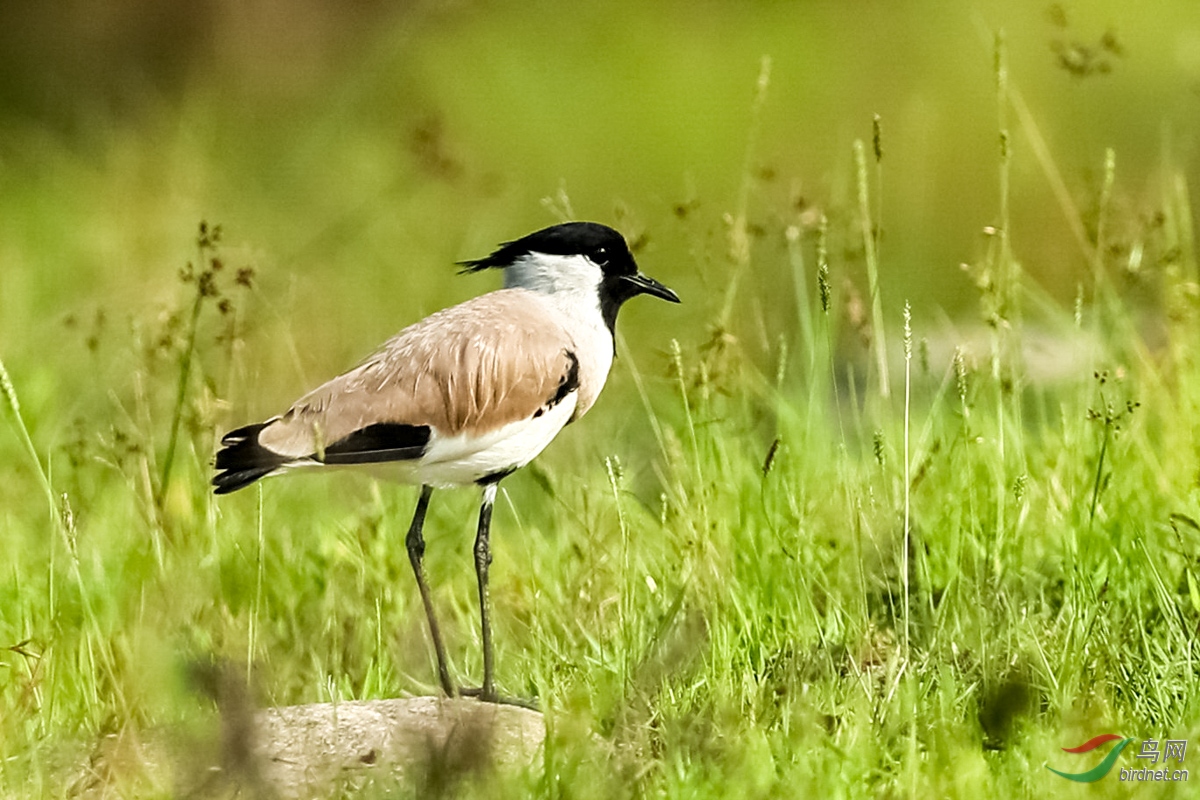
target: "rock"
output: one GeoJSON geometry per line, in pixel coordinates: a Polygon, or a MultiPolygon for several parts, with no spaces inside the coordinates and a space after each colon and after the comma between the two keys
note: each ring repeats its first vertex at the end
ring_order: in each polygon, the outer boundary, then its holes
{"type": "Polygon", "coordinates": [[[469,698],[419,697],[415,698],[314,704],[261,709],[222,703],[211,737],[159,730],[145,734],[133,729],[103,736],[86,761],[75,770],[67,795],[79,798],[106,797],[116,793],[166,792],[189,797],[298,799],[353,795],[365,789],[385,790],[401,785],[415,789],[417,797],[449,794],[460,781],[485,780],[497,770],[518,772],[539,765],[546,731],[542,714],[522,707],[485,703],[469,698]]]}
{"type": "Polygon", "coordinates": [[[258,710],[255,714],[256,780],[282,798],[326,796],[332,786],[354,788],[362,784],[381,782],[444,781],[505,767],[528,768],[539,755],[546,731],[542,714],[520,707],[479,702],[475,699],[422,697],[405,699],[314,704],[258,710]]]}

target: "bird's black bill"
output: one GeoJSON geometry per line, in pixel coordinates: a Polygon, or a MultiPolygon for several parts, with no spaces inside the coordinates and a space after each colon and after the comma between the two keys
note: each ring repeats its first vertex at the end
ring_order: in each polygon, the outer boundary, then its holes
{"type": "Polygon", "coordinates": [[[675,292],[656,280],[639,272],[631,275],[620,276],[622,280],[631,285],[630,295],[637,294],[648,294],[673,303],[681,303],[680,299],[675,292]]]}
{"type": "Polygon", "coordinates": [[[615,332],[616,317],[621,306],[630,299],[641,294],[648,294],[677,304],[681,300],[673,291],[657,281],[639,272],[635,271],[631,273],[605,276],[600,285],[600,306],[603,319],[610,332],[615,332]]]}

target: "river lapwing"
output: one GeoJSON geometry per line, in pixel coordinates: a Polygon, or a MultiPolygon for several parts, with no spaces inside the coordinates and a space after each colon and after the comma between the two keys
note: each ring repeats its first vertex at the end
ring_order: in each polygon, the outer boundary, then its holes
{"type": "Polygon", "coordinates": [[[679,303],[676,293],[639,271],[625,239],[614,229],[592,222],[570,222],[549,227],[503,245],[485,258],[463,262],[464,272],[503,269],[505,287],[438,312],[402,330],[360,365],[307,393],[281,415],[228,432],[216,457],[215,493],[233,492],[267,476],[304,468],[361,467],[422,487],[405,542],[430,627],[442,688],[448,696],[460,694],[497,702],[488,604],[489,528],[498,482],[536,457],[566,425],[578,419],[592,406],[605,383],[614,357],[614,327],[621,304],[640,293],[679,303]],[[478,689],[455,689],[422,564],[425,547],[422,529],[434,488],[478,485],[482,494],[474,552],[481,612],[484,681],[478,689]]]}

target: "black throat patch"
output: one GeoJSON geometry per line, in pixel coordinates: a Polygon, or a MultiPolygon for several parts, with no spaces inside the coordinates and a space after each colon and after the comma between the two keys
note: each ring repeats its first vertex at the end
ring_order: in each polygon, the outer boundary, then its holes
{"type": "Polygon", "coordinates": [[[636,287],[618,275],[607,275],[602,279],[599,289],[599,296],[600,310],[605,323],[611,334],[615,335],[615,326],[618,313],[624,303],[639,293],[636,287]]]}

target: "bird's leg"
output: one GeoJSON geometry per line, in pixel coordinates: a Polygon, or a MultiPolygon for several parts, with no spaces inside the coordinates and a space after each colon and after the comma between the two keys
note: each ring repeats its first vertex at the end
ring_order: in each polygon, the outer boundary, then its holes
{"type": "Polygon", "coordinates": [[[426,581],[422,564],[425,547],[422,531],[427,509],[433,490],[432,486],[424,485],[422,489],[406,539],[406,547],[414,572],[425,610],[437,658],[439,678],[443,689],[447,696],[453,697],[457,694],[449,673],[448,660],[433,606],[429,587],[426,581]]]}
{"type": "Polygon", "coordinates": [[[494,683],[494,666],[488,594],[488,578],[489,568],[492,558],[489,539],[492,511],[497,489],[498,481],[483,486],[483,496],[480,511],[474,553],[479,593],[484,670],[483,682],[477,695],[483,700],[493,702],[498,700],[494,683]]]}
{"type": "Polygon", "coordinates": [[[492,558],[489,539],[492,511],[497,490],[497,481],[484,485],[474,552],[475,563],[478,581],[484,668],[483,684],[477,688],[463,688],[458,693],[464,696],[475,697],[486,702],[510,705],[537,710],[537,704],[533,701],[500,696],[496,691],[494,673],[494,657],[490,623],[490,608],[488,590],[488,574],[492,558]]]}

